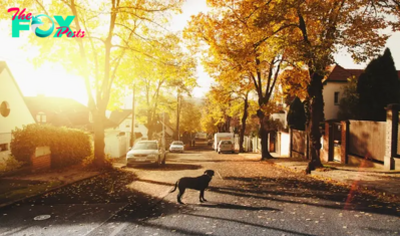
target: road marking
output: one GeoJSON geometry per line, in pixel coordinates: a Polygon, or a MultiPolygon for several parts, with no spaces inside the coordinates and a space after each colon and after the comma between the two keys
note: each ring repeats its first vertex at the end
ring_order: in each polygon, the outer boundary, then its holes
{"type": "Polygon", "coordinates": [[[95,230],[99,228],[109,221],[110,220],[116,215],[128,206],[131,203],[129,203],[125,204],[125,205],[121,207],[116,211],[109,217],[104,221],[96,227],[95,227],[90,230],[85,234],[83,235],[85,236],[89,235],[91,233],[95,230]]]}
{"type": "Polygon", "coordinates": [[[223,178],[219,172],[217,171],[216,171],[220,178],[223,180],[223,178]]]}

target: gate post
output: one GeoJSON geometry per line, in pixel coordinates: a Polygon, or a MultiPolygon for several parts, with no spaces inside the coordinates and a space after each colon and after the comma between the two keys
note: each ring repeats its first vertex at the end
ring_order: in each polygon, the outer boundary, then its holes
{"type": "Polygon", "coordinates": [[[395,158],[393,158],[397,156],[397,142],[398,136],[399,116],[400,104],[389,104],[386,109],[387,110],[386,123],[386,145],[385,149],[384,165],[385,169],[390,170],[394,170],[395,168],[395,158]]]}
{"type": "Polygon", "coordinates": [[[348,164],[348,152],[349,134],[349,126],[350,122],[348,120],[346,121],[341,121],[341,163],[346,164],[348,164]]]}

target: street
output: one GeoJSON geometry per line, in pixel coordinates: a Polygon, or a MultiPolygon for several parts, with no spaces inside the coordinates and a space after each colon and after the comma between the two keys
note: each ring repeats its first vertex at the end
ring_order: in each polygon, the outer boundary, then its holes
{"type": "Polygon", "coordinates": [[[179,235],[400,235],[400,204],[388,202],[366,194],[359,194],[346,187],[329,183],[301,174],[292,172],[255,159],[236,154],[218,154],[210,150],[194,150],[179,154],[169,154],[166,165],[162,167],[146,166],[134,168],[125,168],[122,163],[115,163],[119,170],[57,190],[49,194],[7,207],[0,210],[0,235],[179,235]],[[187,190],[182,199],[185,205],[176,204],[177,192],[168,194],[176,181],[183,176],[194,177],[198,176],[208,169],[213,169],[216,173],[205,193],[206,203],[198,203],[199,191],[187,190]],[[35,216],[47,215],[48,219],[34,220],[35,216]]]}

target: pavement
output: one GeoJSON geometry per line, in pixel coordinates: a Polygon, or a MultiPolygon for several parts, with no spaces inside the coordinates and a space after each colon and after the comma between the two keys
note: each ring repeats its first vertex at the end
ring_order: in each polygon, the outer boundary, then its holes
{"type": "Polygon", "coordinates": [[[59,170],[50,170],[43,172],[32,173],[4,176],[0,178],[0,208],[38,195],[63,187],[76,182],[91,178],[100,174],[99,171],[90,170],[81,166],[75,166],[59,170]]]}
{"type": "MultiPolygon", "coordinates": [[[[202,150],[195,150],[180,154],[169,154],[166,165],[160,168],[153,166],[139,166],[131,169],[124,166],[123,160],[115,164],[116,170],[47,193],[0,209],[0,235],[155,235],[316,235],[400,235],[400,203],[387,196],[377,197],[375,192],[359,192],[349,184],[339,184],[319,176],[316,171],[309,175],[302,174],[298,164],[293,164],[293,160],[285,160],[281,159],[281,163],[292,163],[292,167],[277,164],[272,161],[260,162],[259,154],[218,154],[212,151],[202,150]],[[199,191],[188,190],[183,197],[184,206],[176,203],[177,192],[169,193],[175,182],[183,176],[193,177],[201,175],[206,169],[212,169],[217,172],[205,194],[208,203],[198,203],[199,191]]],[[[333,169],[322,173],[333,173],[339,170],[333,169]]]]}
{"type": "MultiPolygon", "coordinates": [[[[370,190],[387,195],[400,196],[400,171],[387,171],[381,168],[369,167],[361,167],[345,165],[333,162],[324,163],[325,168],[311,172],[311,176],[317,178],[328,181],[334,181],[362,190],[370,190]]],[[[308,160],[274,156],[276,157],[273,159],[267,160],[268,162],[283,168],[286,168],[292,171],[303,173],[307,167],[308,160]]],[[[245,157],[253,159],[258,158],[260,159],[260,154],[240,154],[245,157]]]]}

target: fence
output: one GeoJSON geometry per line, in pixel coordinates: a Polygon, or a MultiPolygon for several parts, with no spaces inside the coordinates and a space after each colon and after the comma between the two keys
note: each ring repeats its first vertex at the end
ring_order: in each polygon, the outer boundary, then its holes
{"type": "Polygon", "coordinates": [[[308,150],[308,137],[305,131],[293,129],[291,129],[290,132],[290,156],[292,157],[296,157],[308,159],[308,154],[307,156],[308,150]]]}
{"type": "Polygon", "coordinates": [[[386,135],[385,137],[386,129],[386,122],[366,121],[353,120],[349,120],[349,133],[348,150],[348,154],[354,155],[368,159],[372,159],[380,162],[384,162],[385,151],[385,147],[386,135]]]}

